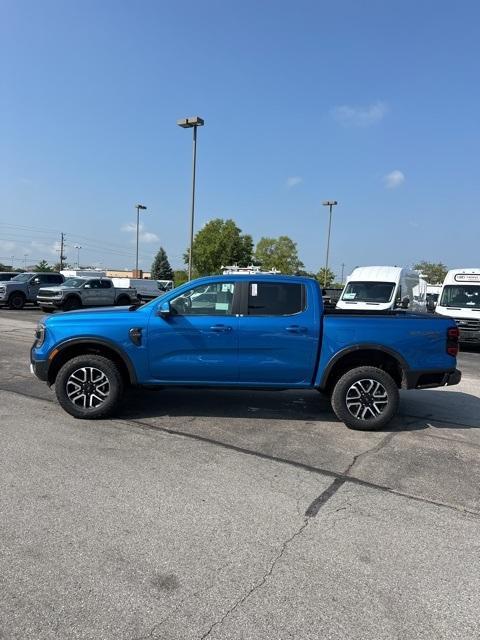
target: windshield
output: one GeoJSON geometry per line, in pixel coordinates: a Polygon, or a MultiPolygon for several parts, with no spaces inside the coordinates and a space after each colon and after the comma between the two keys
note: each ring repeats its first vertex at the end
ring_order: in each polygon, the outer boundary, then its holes
{"type": "Polygon", "coordinates": [[[446,285],[443,290],[440,306],[464,308],[480,309],[480,286],[469,285],[446,285]]]}
{"type": "Polygon", "coordinates": [[[21,282],[25,282],[29,280],[32,276],[32,274],[30,273],[22,273],[11,279],[14,281],[21,282]]]}
{"type": "Polygon", "coordinates": [[[84,279],[80,278],[69,278],[61,285],[68,288],[78,288],[82,286],[86,281],[84,279]]]}
{"type": "Polygon", "coordinates": [[[391,301],[395,287],[395,283],[388,282],[368,281],[352,281],[348,283],[342,296],[342,300],[348,302],[362,302],[387,303],[391,301]]]}

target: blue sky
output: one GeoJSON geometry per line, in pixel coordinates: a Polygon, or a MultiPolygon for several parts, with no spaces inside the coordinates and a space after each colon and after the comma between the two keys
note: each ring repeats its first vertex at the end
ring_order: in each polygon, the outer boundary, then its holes
{"type": "Polygon", "coordinates": [[[317,270],[324,262],[328,214],[321,200],[336,199],[330,260],[336,274],[364,264],[410,264],[422,259],[446,262],[449,266],[480,266],[480,86],[478,80],[480,5],[476,2],[339,0],[335,2],[266,0],[182,2],[99,0],[0,1],[0,260],[10,257],[54,260],[58,231],[66,232],[68,261],[75,260],[74,244],[82,244],[81,261],[119,268],[134,266],[134,204],[146,203],[140,253],[141,265],[147,269],[160,243],[176,267],[188,242],[191,166],[191,132],[175,126],[178,118],[199,114],[207,123],[199,132],[196,229],[213,217],[230,217],[255,238],[288,234],[298,243],[299,255],[309,269],[317,270]]]}

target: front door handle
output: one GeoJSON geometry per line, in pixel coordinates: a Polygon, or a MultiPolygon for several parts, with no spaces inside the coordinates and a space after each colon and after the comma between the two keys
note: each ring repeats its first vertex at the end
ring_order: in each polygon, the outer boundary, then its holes
{"type": "Polygon", "coordinates": [[[210,327],[210,330],[214,332],[220,333],[221,332],[227,332],[232,331],[232,327],[227,325],[223,325],[219,324],[220,325],[214,325],[210,327]]]}
{"type": "Polygon", "coordinates": [[[308,328],[297,325],[294,325],[286,327],[286,331],[290,332],[291,333],[306,333],[307,329],[308,328]]]}

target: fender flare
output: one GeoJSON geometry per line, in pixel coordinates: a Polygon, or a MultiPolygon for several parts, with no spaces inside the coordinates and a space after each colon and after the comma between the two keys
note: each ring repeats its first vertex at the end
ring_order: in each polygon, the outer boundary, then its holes
{"type": "Polygon", "coordinates": [[[137,384],[137,378],[134,366],[130,358],[121,347],[120,347],[115,343],[107,339],[94,336],[81,336],[83,337],[67,339],[54,347],[57,352],[51,362],[50,361],[49,370],[56,358],[66,349],[72,346],[84,345],[96,345],[106,347],[115,352],[120,358],[126,367],[132,385],[137,384]]]}
{"type": "Polygon", "coordinates": [[[394,350],[389,347],[383,345],[372,343],[361,343],[363,344],[353,345],[343,348],[332,357],[327,364],[322,375],[319,386],[320,389],[325,389],[328,379],[333,368],[342,358],[352,353],[365,350],[381,352],[395,359],[398,363],[404,375],[411,369],[404,357],[394,350]]]}

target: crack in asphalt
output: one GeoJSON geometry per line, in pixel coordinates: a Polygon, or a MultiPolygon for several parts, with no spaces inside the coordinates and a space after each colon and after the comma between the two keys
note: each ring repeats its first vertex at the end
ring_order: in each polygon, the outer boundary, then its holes
{"type": "Polygon", "coordinates": [[[385,436],[381,441],[372,447],[354,456],[352,461],[349,465],[344,472],[344,476],[348,476],[355,465],[361,458],[366,456],[370,454],[378,452],[388,444],[398,432],[392,431],[385,436]]]}
{"type": "MultiPolygon", "coordinates": [[[[124,419],[118,418],[111,421],[121,424],[135,425],[145,430],[157,431],[176,436],[183,437],[219,447],[228,450],[270,461],[287,465],[327,477],[341,479],[348,483],[380,491],[438,507],[450,509],[462,514],[467,514],[476,517],[480,517],[480,512],[456,505],[414,495],[383,485],[378,484],[349,475],[344,472],[337,472],[296,461],[252,450],[216,440],[212,438],[149,423],[134,419],[124,419]]],[[[55,401],[25,393],[0,387],[0,390],[41,401],[53,402],[55,401]]],[[[402,432],[394,431],[394,435],[402,432]]]]}
{"type": "Polygon", "coordinates": [[[303,533],[310,521],[308,518],[305,518],[303,524],[285,541],[277,554],[273,559],[269,567],[260,580],[243,596],[234,603],[226,612],[221,619],[214,622],[207,631],[201,636],[200,640],[206,640],[215,628],[222,625],[225,621],[234,611],[240,607],[257,591],[264,585],[273,572],[276,566],[281,559],[290,543],[296,538],[303,533]]]}

